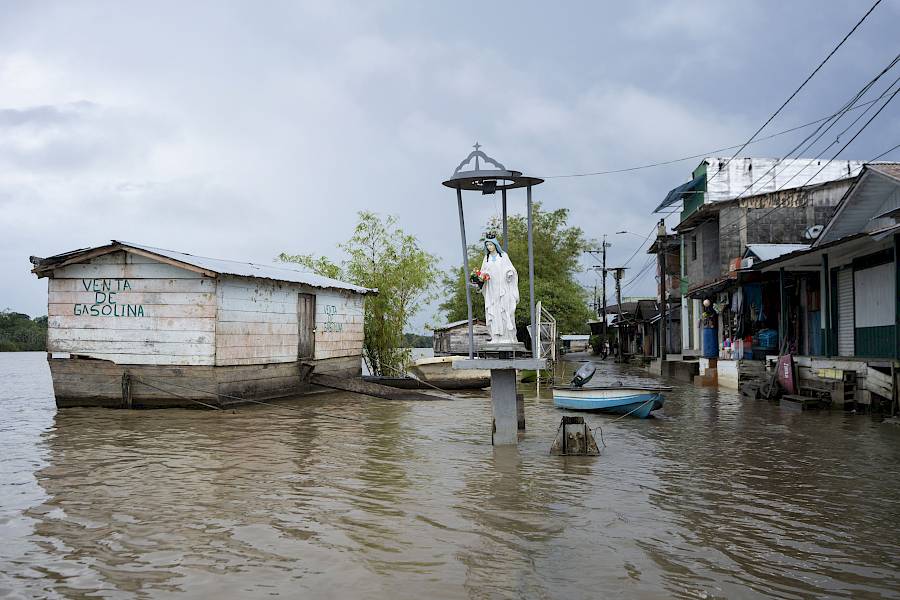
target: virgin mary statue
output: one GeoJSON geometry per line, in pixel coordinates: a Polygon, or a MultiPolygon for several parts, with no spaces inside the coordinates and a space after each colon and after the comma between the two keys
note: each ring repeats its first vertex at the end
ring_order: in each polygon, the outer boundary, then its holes
{"type": "Polygon", "coordinates": [[[481,289],[485,302],[486,322],[490,332],[492,344],[501,343],[516,343],[515,311],[519,299],[518,274],[507,254],[504,253],[496,237],[488,236],[484,243],[485,255],[481,268],[481,273],[490,276],[481,289]]]}

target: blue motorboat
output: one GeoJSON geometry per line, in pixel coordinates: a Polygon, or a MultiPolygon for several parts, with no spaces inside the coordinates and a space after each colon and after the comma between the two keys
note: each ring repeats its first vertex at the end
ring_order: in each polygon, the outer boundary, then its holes
{"type": "Polygon", "coordinates": [[[574,385],[553,387],[553,393],[554,405],[561,409],[603,412],[617,414],[628,414],[640,418],[647,418],[651,412],[662,407],[664,402],[663,391],[670,391],[672,387],[662,386],[653,386],[649,387],[624,385],[585,387],[574,385]]]}

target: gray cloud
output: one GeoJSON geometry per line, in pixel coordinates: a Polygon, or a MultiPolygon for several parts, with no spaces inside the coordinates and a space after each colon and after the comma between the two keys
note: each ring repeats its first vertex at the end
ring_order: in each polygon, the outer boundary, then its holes
{"type": "MultiPolygon", "coordinates": [[[[392,213],[450,266],[459,254],[454,199],[440,184],[476,140],[507,164],[535,174],[558,174],[620,167],[695,153],[741,141],[763,121],[863,12],[858,3],[773,2],[706,2],[568,3],[551,11],[546,4],[312,3],[199,3],[19,5],[0,21],[0,271],[8,284],[0,303],[30,313],[44,313],[46,286],[28,273],[27,258],[119,238],[220,257],[264,261],[283,251],[336,254],[335,242],[348,238],[360,209],[392,213]]],[[[648,214],[668,189],[686,180],[694,164],[690,161],[664,168],[606,177],[548,180],[535,194],[549,208],[566,206],[591,238],[622,229],[648,233],[656,217],[648,214]]],[[[829,113],[894,55],[898,1],[886,2],[772,128],[788,127],[829,113]]],[[[888,109],[876,129],[861,136],[848,155],[865,159],[893,145],[900,134],[896,110],[888,109]]],[[[473,196],[466,204],[471,237],[497,209],[493,198],[473,196]]],[[[611,261],[625,261],[638,241],[632,236],[614,236],[611,261]]],[[[752,147],[754,155],[777,155],[791,146],[791,138],[752,147]]],[[[653,293],[652,275],[632,287],[636,293],[653,293]]],[[[429,307],[418,322],[433,316],[429,307]]]]}

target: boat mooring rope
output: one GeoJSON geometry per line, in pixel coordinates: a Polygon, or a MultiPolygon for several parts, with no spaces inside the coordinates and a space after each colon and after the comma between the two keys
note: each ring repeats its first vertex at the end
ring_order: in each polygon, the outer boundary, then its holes
{"type": "Polygon", "coordinates": [[[403,376],[407,376],[421,383],[445,394],[456,400],[460,399],[449,392],[438,387],[415,376],[396,368],[389,365],[382,365],[382,367],[386,367],[395,373],[403,376]]]}
{"type": "MultiPolygon", "coordinates": [[[[344,416],[340,416],[322,412],[312,409],[302,409],[302,408],[239,397],[231,395],[194,388],[170,382],[165,382],[165,384],[190,391],[239,401],[306,413],[311,413],[315,415],[324,417],[359,422],[364,420],[344,416]]],[[[143,378],[131,375],[132,379],[149,387],[207,407],[218,410],[223,410],[223,407],[219,407],[198,401],[169,390],[162,389],[149,383],[143,378]]]]}
{"type": "MultiPolygon", "coordinates": [[[[644,406],[649,403],[654,401],[655,399],[651,398],[630,411],[608,422],[607,424],[614,423],[626,417],[639,410],[644,406]]],[[[603,447],[607,446],[603,437],[602,427],[598,425],[590,430],[593,431],[600,430],[600,436],[603,447]]]]}

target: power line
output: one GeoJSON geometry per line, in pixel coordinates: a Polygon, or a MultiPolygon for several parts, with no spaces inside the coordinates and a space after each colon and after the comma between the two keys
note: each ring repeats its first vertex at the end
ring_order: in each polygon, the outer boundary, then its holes
{"type": "MultiPolygon", "coordinates": [[[[894,98],[900,91],[900,86],[893,93],[881,106],[878,110],[854,135],[851,139],[847,142],[812,176],[799,188],[802,188],[806,186],[820,173],[845,149],[859,136],[894,98]]],[[[752,220],[748,218],[746,224],[738,228],[738,232],[745,230],[752,224],[772,214],[774,211],[785,207],[785,203],[778,203],[767,212],[752,220]]],[[[865,162],[871,162],[893,150],[900,147],[900,143],[877,157],[865,162]]],[[[724,227],[720,227],[720,233],[740,222],[739,219],[729,224],[724,227]]]]}
{"type": "Polygon", "coordinates": [[[886,151],[871,159],[867,162],[874,162],[895,150],[899,148],[900,148],[900,144],[897,144],[886,151]]]}
{"type": "MultiPolygon", "coordinates": [[[[882,77],[900,61],[900,53],[893,60],[852,96],[850,100],[843,105],[832,117],[837,116],[834,122],[830,124],[823,134],[835,124],[846,114],[851,106],[860,98],[882,77]]],[[[819,128],[795,146],[786,154],[781,158],[761,176],[756,179],[737,196],[728,200],[733,200],[741,198],[747,191],[753,188],[761,179],[765,177],[780,163],[786,159],[814,135],[821,128],[819,128]]],[[[880,96],[869,102],[864,103],[869,107],[856,119],[851,123],[851,125],[839,134],[835,142],[826,147],[826,150],[835,144],[839,138],[863,116],[866,114],[871,107],[885,96],[897,82],[896,79],[880,96]]],[[[743,215],[725,226],[720,226],[720,232],[729,229],[740,222],[743,217],[743,215]]],[[[749,221],[744,225],[738,228],[738,232],[746,229],[751,224],[768,215],[769,212],[752,221],[749,221]]],[[[767,193],[776,193],[782,190],[793,177],[773,191],[767,193]]],[[[773,209],[781,208],[785,206],[787,199],[776,204],[773,209]]],[[[701,225],[713,219],[712,215],[697,225],[701,225]]],[[[871,118],[854,137],[853,140],[872,120],[871,118]]],[[[849,143],[849,141],[837,154],[828,161],[829,164],[849,143]]],[[[886,104],[878,110],[879,114],[886,104]]],[[[813,143],[822,137],[820,135],[813,143]]],[[[811,177],[804,186],[812,180],[811,177]]],[[[777,177],[777,172],[772,178],[777,177]]],[[[820,169],[819,173],[824,170],[820,169]]],[[[861,104],[856,106],[863,106],[861,104]]]]}
{"type": "MultiPolygon", "coordinates": [[[[869,91],[871,87],[900,61],[900,53],[893,60],[862,88],[855,93],[853,97],[838,110],[831,118],[837,117],[821,133],[800,152],[801,155],[807,151],[814,145],[835,125],[840,121],[854,103],[869,91]]],[[[821,130],[821,126],[790,150],[761,175],[754,180],[739,194],[733,199],[738,199],[742,197],[762,180],[776,169],[778,165],[795,153],[800,147],[821,130]]],[[[835,141],[824,148],[813,160],[817,159],[838,141],[842,135],[852,127],[877,102],[883,98],[897,82],[896,79],[879,97],[870,102],[868,107],[846,128],[838,135],[835,141]]],[[[778,188],[782,188],[798,174],[796,174],[778,188]]],[[[776,173],[772,175],[773,184],[778,173],[776,173]]],[[[782,174],[787,166],[781,170],[782,174]]]]}
{"type": "Polygon", "coordinates": [[[804,183],[804,186],[808,185],[810,181],[820,173],[864,131],[869,125],[897,95],[900,90],[899,86],[884,103],[856,133],[853,137],[844,144],[819,170],[804,183]]]}
{"type": "MultiPolygon", "coordinates": [[[[707,157],[725,151],[740,148],[742,144],[736,144],[730,146],[719,148],[688,156],[646,164],[629,167],[591,172],[568,174],[546,175],[540,177],[544,179],[565,178],[576,178],[623,173],[669,165],[694,159],[707,157]]],[[[757,139],[750,143],[756,144],[765,141],[815,125],[835,117],[833,114],[757,139]]],[[[848,110],[856,110],[872,104],[875,100],[855,105],[848,110]]]]}
{"type": "MultiPolygon", "coordinates": [[[[763,129],[771,123],[775,118],[806,85],[830,59],[843,45],[868,17],[881,2],[883,0],[876,0],[874,3],[862,17],[825,58],[787,99],[765,122],[735,153],[725,164],[723,168],[727,167],[729,163],[761,133],[763,129]]],[[[723,170],[720,168],[707,182],[723,170]]]]}

